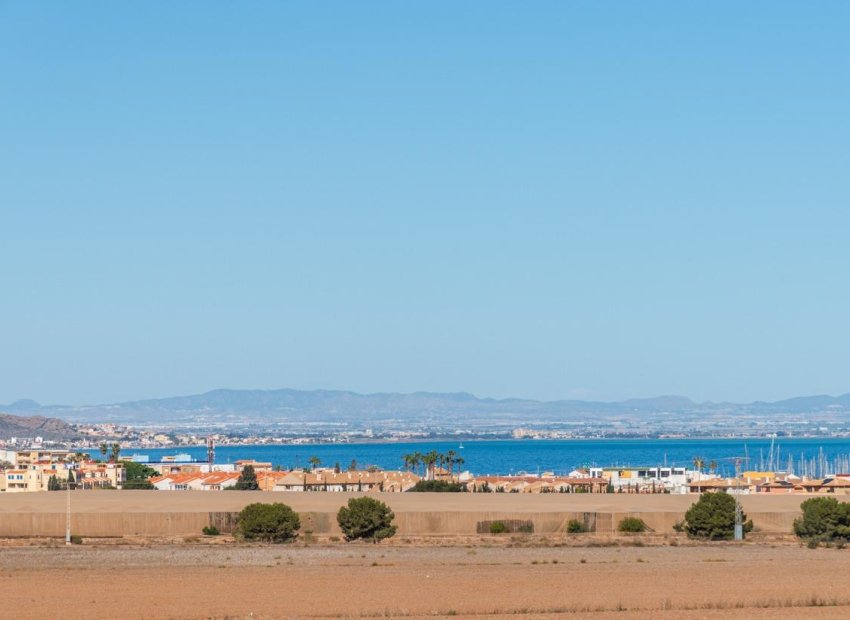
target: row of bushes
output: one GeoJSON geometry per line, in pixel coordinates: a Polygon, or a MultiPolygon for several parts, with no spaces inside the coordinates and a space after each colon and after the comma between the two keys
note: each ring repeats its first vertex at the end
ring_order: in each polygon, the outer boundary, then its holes
{"type": "MultiPolygon", "coordinates": [[[[246,540],[277,543],[290,542],[296,538],[301,526],[299,515],[288,505],[281,503],[253,503],[245,507],[240,513],[237,520],[236,534],[246,540]]],[[[385,503],[369,497],[349,498],[347,506],[341,507],[337,514],[337,521],[347,541],[359,539],[370,540],[375,543],[396,534],[397,526],[393,525],[394,514],[385,503]]],[[[216,535],[220,532],[214,525],[203,528],[203,533],[207,535],[216,535]]]]}
{"type": "MultiPolygon", "coordinates": [[[[794,521],[793,528],[795,534],[816,548],[820,543],[845,545],[850,539],[850,503],[840,502],[833,498],[811,498],[801,503],[802,515],[794,521]]],[[[684,521],[673,527],[678,531],[684,531],[692,538],[707,540],[729,540],[733,538],[738,506],[733,496],[723,493],[704,494],[686,511],[684,521]]],[[[301,525],[299,515],[290,507],[281,503],[255,503],[247,506],[240,512],[237,523],[237,534],[245,539],[272,542],[287,542],[296,538],[301,525]]],[[[395,534],[397,527],[393,524],[394,514],[385,503],[369,497],[349,499],[347,506],[341,507],[337,514],[337,521],[347,541],[365,539],[376,543],[395,534]]],[[[533,524],[529,521],[493,521],[479,523],[479,531],[494,534],[514,532],[533,533],[533,524]]],[[[625,533],[642,533],[650,529],[641,518],[627,516],[618,523],[618,531],[625,533]]],[[[586,532],[584,522],[574,519],[567,523],[567,532],[573,534],[586,532]]],[[[753,524],[742,511],[740,516],[744,534],[752,530],[753,524]]],[[[204,534],[213,535],[220,533],[213,525],[204,529],[204,534]]]]}

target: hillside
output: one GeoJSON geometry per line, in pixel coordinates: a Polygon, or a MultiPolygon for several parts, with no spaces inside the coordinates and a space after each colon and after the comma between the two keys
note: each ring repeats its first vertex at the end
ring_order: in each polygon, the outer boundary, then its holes
{"type": "Polygon", "coordinates": [[[67,423],[62,420],[38,415],[26,417],[0,413],[0,438],[7,439],[11,437],[28,438],[42,437],[47,440],[63,440],[72,439],[78,436],[75,430],[67,423]]]}

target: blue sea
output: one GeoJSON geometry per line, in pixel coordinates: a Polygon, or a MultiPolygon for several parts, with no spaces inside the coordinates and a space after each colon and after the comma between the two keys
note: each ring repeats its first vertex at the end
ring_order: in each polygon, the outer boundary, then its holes
{"type": "MultiPolygon", "coordinates": [[[[734,473],[734,457],[748,455],[749,460],[744,469],[755,470],[767,467],[771,448],[771,439],[643,439],[639,440],[525,440],[471,441],[462,443],[445,441],[423,442],[398,442],[363,444],[331,444],[240,446],[219,446],[216,450],[216,463],[230,463],[240,459],[253,459],[288,468],[306,467],[311,456],[319,457],[323,466],[334,466],[337,462],[345,470],[354,459],[361,468],[373,465],[386,469],[403,469],[403,454],[434,450],[444,453],[452,449],[465,460],[461,468],[477,475],[552,472],[564,474],[580,466],[623,466],[674,465],[692,467],[694,457],[702,457],[707,467],[710,461],[716,461],[720,473],[730,475],[734,473]]],[[[850,439],[809,438],[803,439],[778,439],[773,442],[774,469],[786,469],[790,455],[797,470],[801,459],[844,463],[850,459],[850,439]]],[[[163,456],[184,453],[199,461],[206,461],[206,447],[167,449],[125,449],[122,455],[147,454],[151,461],[159,461],[163,456]]]]}

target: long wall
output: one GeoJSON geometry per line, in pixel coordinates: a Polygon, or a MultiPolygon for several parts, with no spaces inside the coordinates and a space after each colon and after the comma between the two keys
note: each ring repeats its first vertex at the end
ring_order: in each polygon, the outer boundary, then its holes
{"type": "MultiPolygon", "coordinates": [[[[482,522],[501,520],[531,521],[537,534],[563,533],[569,520],[577,519],[594,526],[598,533],[614,532],[624,516],[640,516],[655,532],[670,532],[697,496],[647,495],[610,495],[452,494],[386,494],[377,496],[394,510],[400,535],[473,535],[480,530],[482,522]]],[[[215,524],[227,532],[232,526],[235,514],[248,503],[280,501],[289,504],[302,516],[302,529],[319,534],[339,534],[335,514],[348,498],[362,494],[335,493],[181,492],[133,491],[78,491],[71,494],[72,533],[86,537],[173,536],[198,534],[205,525],[215,524]]],[[[60,492],[0,495],[0,537],[58,537],[65,535],[67,494],[60,492]]],[[[790,533],[793,520],[799,513],[799,504],[806,496],[784,495],[780,496],[751,496],[743,498],[744,509],[760,530],[766,533],[790,533]]]]}

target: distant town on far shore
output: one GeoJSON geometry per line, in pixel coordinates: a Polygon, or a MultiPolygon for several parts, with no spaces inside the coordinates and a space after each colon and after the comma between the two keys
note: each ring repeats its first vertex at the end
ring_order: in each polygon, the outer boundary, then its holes
{"type": "Polygon", "coordinates": [[[850,437],[850,395],[798,397],[775,402],[731,403],[698,403],[676,396],[608,402],[568,400],[554,401],[479,398],[467,393],[358,394],[354,392],[325,390],[220,390],[196,395],[90,406],[43,405],[28,399],[0,407],[0,446],[52,445],[73,448],[92,447],[103,441],[119,441],[122,446],[152,448],[196,445],[212,432],[220,445],[377,442],[449,439],[522,439],[821,437],[850,437]]]}

